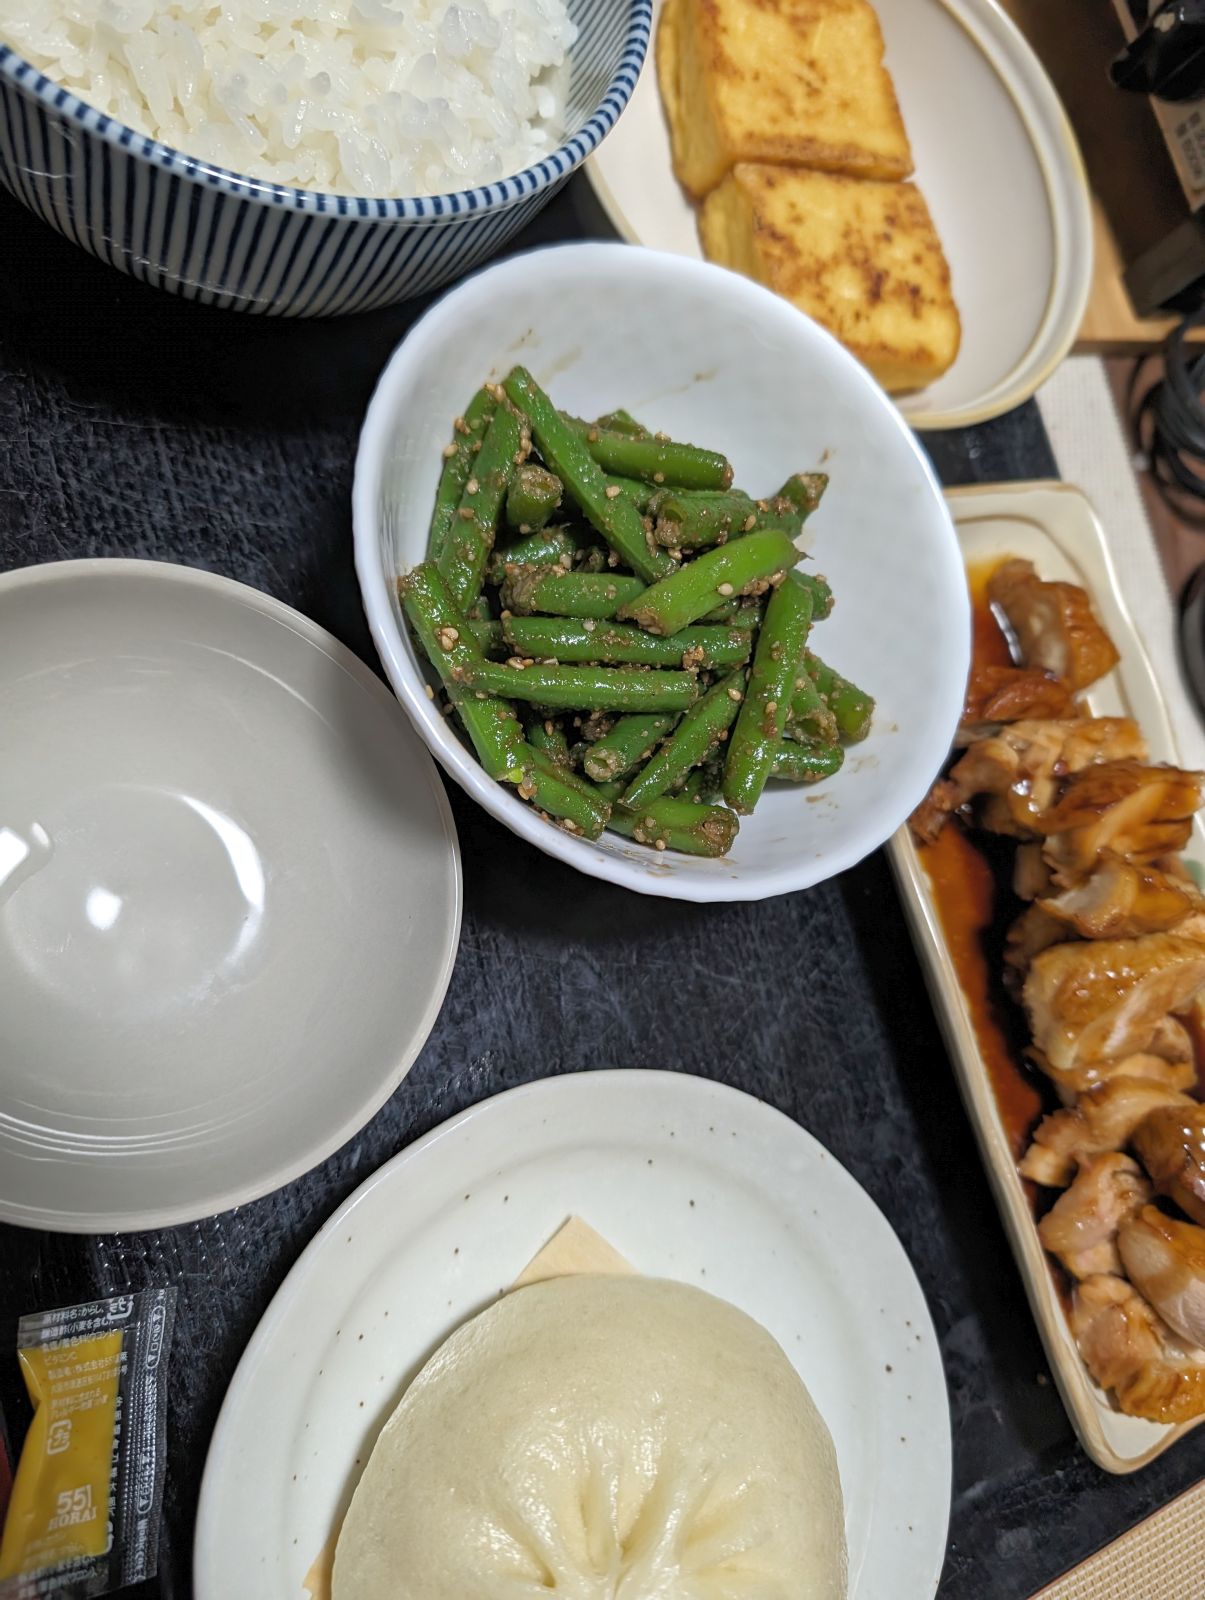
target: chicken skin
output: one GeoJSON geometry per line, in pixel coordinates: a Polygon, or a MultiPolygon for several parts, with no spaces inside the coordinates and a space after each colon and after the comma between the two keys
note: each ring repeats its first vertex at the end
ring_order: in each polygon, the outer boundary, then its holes
{"type": "Polygon", "coordinates": [[[1149,1201],[1152,1189],[1136,1163],[1123,1153],[1109,1152],[1083,1158],[1074,1180],[1039,1224],[1039,1234],[1046,1249],[1056,1256],[1072,1276],[1079,1280],[1101,1273],[1120,1273],[1122,1269],[1117,1243],[1119,1230],[1135,1218],[1149,1201]]]}
{"type": "Polygon", "coordinates": [[[1205,1105],[1195,1101],[1185,1105],[1171,1105],[1153,1110],[1134,1132],[1134,1147],[1154,1186],[1156,1193],[1167,1197],[1196,1222],[1205,1225],[1205,1105]]]}
{"type": "Polygon", "coordinates": [[[1194,1049],[1187,1031],[1175,1018],[1168,1016],[1157,1027],[1146,1049],[1122,1058],[1080,1061],[1065,1070],[1056,1070],[1041,1052],[1032,1048],[1028,1052],[1029,1059],[1050,1079],[1064,1106],[1072,1106],[1078,1097],[1113,1079],[1126,1077],[1146,1080],[1167,1089],[1188,1092],[1196,1085],[1197,1073],[1194,1049]]]}
{"type": "Polygon", "coordinates": [[[1177,1335],[1195,1347],[1205,1344],[1205,1228],[1167,1216],[1153,1205],[1146,1205],[1138,1215],[1128,1218],[1118,1232],[1117,1247],[1129,1280],[1177,1335]]]}
{"type": "Polygon", "coordinates": [[[1017,641],[1022,662],[1029,668],[1037,667],[1066,682],[1073,691],[1081,690],[1102,677],[1115,666],[1119,658],[1116,648],[1094,616],[1086,591],[1076,585],[1040,580],[1031,562],[1015,559],[998,566],[988,582],[988,597],[1004,614],[1017,641]]]}
{"type": "Polygon", "coordinates": [[[1185,1109],[1195,1104],[1187,1095],[1146,1079],[1115,1078],[1080,1096],[1073,1107],[1053,1112],[1041,1121],[1018,1168],[1021,1175],[1045,1186],[1063,1188],[1070,1183],[1077,1164],[1092,1155],[1118,1151],[1128,1144],[1136,1128],[1155,1110],[1167,1106],[1185,1109]]]}
{"type": "Polygon", "coordinates": [[[1024,720],[1062,719],[1078,716],[1078,710],[1070,686],[1040,669],[990,664],[973,666],[969,679],[962,721],[956,743],[965,743],[1000,724],[1024,720]]]}
{"type": "Polygon", "coordinates": [[[1086,1279],[1075,1288],[1071,1317],[1072,1328],[1080,1353],[1096,1382],[1103,1388],[1114,1390],[1121,1411],[1167,1424],[1193,1419],[1205,1408],[1205,1350],[1185,1345],[1125,1279],[1105,1273],[1086,1279]]]}
{"type": "Polygon", "coordinates": [[[938,781],[912,818],[912,830],[921,843],[933,841],[951,814],[977,797],[986,795],[991,803],[984,807],[979,821],[990,830],[1029,839],[1042,836],[1034,821],[1056,802],[1062,779],[1090,765],[1130,759],[1140,761],[1146,756],[1146,744],[1135,722],[1125,718],[1089,718],[1052,721],[1018,721],[972,743],[944,780],[938,781]]]}
{"type": "Polygon", "coordinates": [[[1149,766],[1131,758],[1094,764],[1068,774],[1057,801],[1028,823],[1032,830],[1047,835],[1044,854],[1058,884],[1070,887],[1093,870],[1101,856],[1108,852],[1140,865],[1183,847],[1191,833],[1191,819],[1201,804],[1205,774],[1164,766],[1149,766]]]}
{"type": "Polygon", "coordinates": [[[1022,993],[1034,1045],[1057,1071],[1064,1071],[1083,1061],[1116,1059],[1147,1050],[1166,1014],[1186,1010],[1205,981],[1205,943],[1170,932],[1131,939],[1097,940],[1055,944],[1032,957],[1022,993]]]}
{"type": "Polygon", "coordinates": [[[1112,853],[1103,854],[1088,877],[1057,893],[1034,897],[1042,910],[1086,939],[1125,938],[1169,930],[1202,906],[1202,898],[1188,879],[1173,876],[1152,865],[1138,865],[1112,853]]]}

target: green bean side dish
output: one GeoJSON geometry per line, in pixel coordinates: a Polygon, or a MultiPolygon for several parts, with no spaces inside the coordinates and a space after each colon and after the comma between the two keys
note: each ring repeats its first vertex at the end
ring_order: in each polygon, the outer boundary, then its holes
{"type": "Polygon", "coordinates": [[[517,366],[500,385],[486,384],[472,399],[445,450],[425,561],[398,580],[400,604],[485,770],[574,836],[595,839],[607,828],[655,849],[724,856],[769,781],[810,785],[839,771],[846,745],[867,737],[875,702],[811,652],[811,628],[830,614],[834,598],[824,578],[798,572],[797,537],[825,491],[825,474],[797,473],[773,496],[761,500],[732,487],[733,468],[722,455],[650,432],[622,410],[590,423],[560,412],[525,369],[517,366]]]}

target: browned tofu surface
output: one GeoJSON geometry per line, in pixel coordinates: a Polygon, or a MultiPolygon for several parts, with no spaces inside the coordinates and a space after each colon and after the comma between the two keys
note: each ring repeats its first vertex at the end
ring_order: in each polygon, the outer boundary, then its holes
{"type": "Polygon", "coordinates": [[[657,69],[672,142],[675,173],[690,194],[702,199],[737,162],[793,164],[875,178],[899,179],[912,171],[911,152],[890,76],[883,62],[884,44],[878,19],[869,0],[666,0],[657,31],[657,69]]]}
{"type": "Polygon", "coordinates": [[[700,233],[706,257],[766,284],[833,332],[890,391],[923,387],[947,371],[958,353],[961,330],[947,263],[923,197],[914,184],[881,182],[773,166],[741,164],[707,199],[700,214],[700,233]]]}

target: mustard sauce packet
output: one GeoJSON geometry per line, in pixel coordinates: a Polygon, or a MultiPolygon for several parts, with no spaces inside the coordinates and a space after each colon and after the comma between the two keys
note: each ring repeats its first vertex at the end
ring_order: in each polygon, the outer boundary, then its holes
{"type": "Polygon", "coordinates": [[[156,1573],[166,1449],[166,1371],[174,1318],[175,1288],[155,1289],[22,1317],[18,1326],[18,1357],[35,1412],[18,1463],[0,1545],[0,1600],[91,1600],[156,1573]]]}

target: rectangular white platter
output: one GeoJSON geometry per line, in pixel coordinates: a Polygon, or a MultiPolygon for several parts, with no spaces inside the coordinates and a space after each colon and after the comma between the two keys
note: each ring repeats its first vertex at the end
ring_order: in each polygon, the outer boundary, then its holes
{"type": "MultiPolygon", "coordinates": [[[[1124,1415],[1090,1377],[1078,1354],[1012,1153],[968,1005],[947,947],[923,858],[905,827],[889,842],[888,853],[962,1095],[1064,1405],[1088,1455],[1106,1471],[1125,1475],[1147,1464],[1198,1423],[1167,1426],[1124,1415]]],[[[1128,715],[1137,721],[1148,741],[1151,761],[1176,763],[1179,758],[1164,700],[1144,647],[1126,607],[1118,577],[1095,512],[1081,490],[1056,482],[951,489],[947,496],[968,567],[990,564],[1011,555],[1030,560],[1042,578],[1074,582],[1087,589],[1097,614],[1121,653],[1119,665],[1084,696],[1093,715],[1128,715]]],[[[1185,859],[1199,867],[1205,859],[1205,836],[1199,818],[1185,859]]]]}

